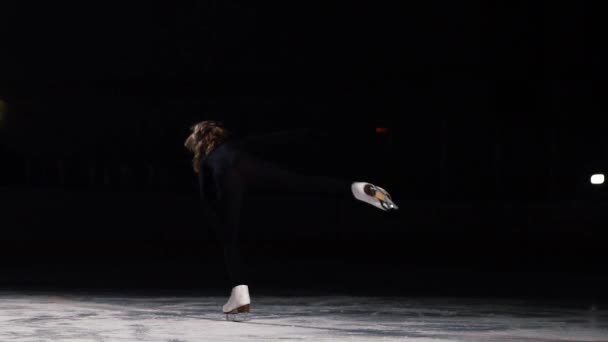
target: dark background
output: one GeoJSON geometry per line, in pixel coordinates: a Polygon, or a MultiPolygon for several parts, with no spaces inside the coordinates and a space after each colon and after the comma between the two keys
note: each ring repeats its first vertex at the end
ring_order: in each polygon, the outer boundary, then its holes
{"type": "Polygon", "coordinates": [[[388,189],[402,209],[397,213],[385,213],[361,203],[318,196],[252,197],[245,206],[244,245],[254,285],[261,289],[298,288],[369,293],[566,296],[604,298],[606,250],[607,192],[604,186],[592,186],[588,180],[592,173],[608,171],[605,106],[601,90],[606,78],[606,49],[602,42],[601,6],[587,2],[532,3],[523,1],[437,1],[400,2],[281,2],[191,1],[178,4],[3,4],[1,9],[0,78],[0,180],[1,286],[161,289],[225,288],[222,256],[213,231],[200,217],[196,178],[190,168],[190,157],[182,145],[191,124],[204,119],[220,119],[241,136],[308,127],[322,136],[272,147],[265,155],[299,172],[374,182],[388,189]]]}

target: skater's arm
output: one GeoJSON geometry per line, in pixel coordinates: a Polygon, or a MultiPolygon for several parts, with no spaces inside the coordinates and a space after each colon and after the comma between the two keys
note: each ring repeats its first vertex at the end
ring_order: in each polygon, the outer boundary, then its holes
{"type": "Polygon", "coordinates": [[[200,167],[199,171],[198,172],[199,190],[201,200],[205,200],[204,189],[204,178],[203,167],[200,167]]]}
{"type": "Polygon", "coordinates": [[[201,201],[202,217],[204,224],[210,227],[217,232],[217,228],[219,224],[219,219],[217,209],[207,200],[201,201]]]}

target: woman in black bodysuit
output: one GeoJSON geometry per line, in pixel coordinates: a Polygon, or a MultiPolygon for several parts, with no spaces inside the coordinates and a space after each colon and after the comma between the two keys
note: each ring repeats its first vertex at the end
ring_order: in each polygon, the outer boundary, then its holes
{"type": "Polygon", "coordinates": [[[303,193],[320,193],[341,196],[351,196],[384,210],[394,210],[398,209],[384,189],[365,182],[353,182],[317,176],[305,176],[290,172],[271,162],[260,159],[248,152],[248,146],[258,138],[254,137],[235,138],[219,121],[203,121],[193,126],[191,134],[184,143],[185,147],[194,154],[193,169],[198,175],[200,195],[214,215],[206,215],[217,219],[214,225],[223,246],[227,270],[232,287],[230,299],[223,307],[223,312],[227,314],[227,318],[234,320],[247,319],[250,308],[249,289],[240,264],[239,232],[241,209],[246,192],[258,190],[303,193]]]}

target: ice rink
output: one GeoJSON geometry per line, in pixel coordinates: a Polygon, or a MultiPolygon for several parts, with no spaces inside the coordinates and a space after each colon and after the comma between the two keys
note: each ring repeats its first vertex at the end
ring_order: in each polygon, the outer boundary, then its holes
{"type": "Polygon", "coordinates": [[[596,306],[569,301],[537,301],[518,299],[367,297],[338,295],[314,296],[256,296],[252,291],[252,321],[238,323],[225,321],[219,310],[227,296],[177,295],[139,295],[111,292],[5,292],[0,292],[0,341],[30,342],[51,341],[148,341],[152,342],[245,341],[608,341],[608,312],[596,306]]]}

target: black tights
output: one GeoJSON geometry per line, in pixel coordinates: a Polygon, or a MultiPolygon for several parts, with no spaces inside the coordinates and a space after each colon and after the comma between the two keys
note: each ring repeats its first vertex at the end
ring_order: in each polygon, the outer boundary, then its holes
{"type": "Polygon", "coordinates": [[[272,163],[248,156],[242,158],[223,175],[218,184],[219,195],[216,203],[216,208],[220,221],[216,223],[217,233],[223,245],[225,259],[229,280],[232,285],[247,284],[247,280],[241,267],[239,237],[241,211],[244,197],[247,192],[260,190],[278,192],[327,194],[338,196],[347,196],[351,193],[350,186],[351,182],[318,176],[306,176],[290,172],[272,163]]]}

